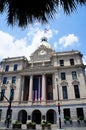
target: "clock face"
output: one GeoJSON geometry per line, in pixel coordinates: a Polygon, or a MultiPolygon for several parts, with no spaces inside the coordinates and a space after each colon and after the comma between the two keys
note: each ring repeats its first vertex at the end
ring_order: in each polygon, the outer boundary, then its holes
{"type": "Polygon", "coordinates": [[[45,50],[41,50],[39,53],[39,55],[45,55],[46,53],[46,51],[45,50]]]}

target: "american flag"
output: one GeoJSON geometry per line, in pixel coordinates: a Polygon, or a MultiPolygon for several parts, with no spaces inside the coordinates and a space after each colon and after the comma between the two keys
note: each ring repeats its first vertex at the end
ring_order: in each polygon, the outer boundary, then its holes
{"type": "Polygon", "coordinates": [[[50,31],[46,28],[45,27],[44,33],[48,33],[46,32],[50,31]]]}

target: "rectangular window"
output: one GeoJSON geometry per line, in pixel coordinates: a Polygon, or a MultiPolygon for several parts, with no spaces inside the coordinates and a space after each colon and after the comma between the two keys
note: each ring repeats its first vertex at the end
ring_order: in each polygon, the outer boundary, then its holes
{"type": "Polygon", "coordinates": [[[14,71],[16,71],[18,66],[16,63],[14,66],[14,71]]]}
{"type": "Polygon", "coordinates": [[[7,77],[4,77],[3,80],[3,84],[6,84],[7,82],[7,77]]]}
{"type": "Polygon", "coordinates": [[[60,66],[64,66],[64,60],[60,60],[59,63],[60,61],[60,66]]]}
{"type": "Polygon", "coordinates": [[[8,71],[9,71],[9,65],[6,65],[5,72],[8,71]]]}
{"type": "Polygon", "coordinates": [[[67,88],[67,86],[62,86],[63,99],[68,99],[67,88]]]}
{"type": "Polygon", "coordinates": [[[15,83],[16,81],[16,76],[13,76],[12,79],[12,83],[15,83]]]}
{"type": "Polygon", "coordinates": [[[66,77],[65,72],[62,72],[61,75],[61,80],[66,80],[66,77]]]}
{"type": "Polygon", "coordinates": [[[74,85],[75,98],[80,98],[79,87],[78,85],[74,85]]]}
{"type": "Polygon", "coordinates": [[[64,115],[64,119],[68,119],[66,120],[70,119],[70,109],[68,107],[67,109],[63,109],[64,115]]]}
{"type": "Polygon", "coordinates": [[[72,78],[73,80],[78,78],[77,77],[76,71],[72,71],[72,78]]]}
{"type": "Polygon", "coordinates": [[[77,114],[77,118],[81,118],[83,120],[84,119],[84,115],[83,108],[76,108],[77,114]]]}
{"type": "Polygon", "coordinates": [[[70,59],[70,65],[74,65],[74,59],[70,59]]]}
{"type": "Polygon", "coordinates": [[[9,98],[11,102],[14,98],[14,90],[15,89],[11,88],[10,93],[10,98],[9,98]]]}
{"type": "Polygon", "coordinates": [[[2,89],[1,92],[1,96],[0,101],[3,101],[4,100],[5,90],[6,89],[2,89]]]}

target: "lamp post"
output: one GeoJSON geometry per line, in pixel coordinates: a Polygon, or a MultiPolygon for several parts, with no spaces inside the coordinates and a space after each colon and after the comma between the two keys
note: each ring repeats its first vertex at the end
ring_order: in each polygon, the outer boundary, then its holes
{"type": "Polygon", "coordinates": [[[8,106],[6,118],[6,122],[7,128],[9,128],[11,117],[11,110],[12,98],[13,94],[11,92],[11,95],[9,99],[3,94],[3,96],[1,91],[0,93],[0,98],[1,96],[1,95],[7,100],[9,104],[8,106]]]}
{"type": "MultiPolygon", "coordinates": [[[[59,96],[59,88],[57,83],[57,88],[58,100],[58,108],[59,120],[59,129],[61,129],[61,115],[60,104],[59,99],[60,101],[59,96]]],[[[57,77],[56,80],[57,82],[57,77]]]]}
{"type": "Polygon", "coordinates": [[[60,107],[60,103],[58,101],[58,107],[59,119],[59,129],[61,129],[61,115],[60,110],[61,112],[60,107]]]}

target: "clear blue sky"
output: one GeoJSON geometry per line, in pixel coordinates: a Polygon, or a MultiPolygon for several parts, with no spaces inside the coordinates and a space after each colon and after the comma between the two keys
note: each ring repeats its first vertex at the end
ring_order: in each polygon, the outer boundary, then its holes
{"type": "Polygon", "coordinates": [[[28,59],[30,55],[39,45],[41,37],[45,35],[48,37],[48,41],[52,48],[56,51],[67,51],[74,49],[74,50],[78,50],[83,54],[84,62],[85,64],[86,62],[86,6],[81,6],[83,7],[78,7],[78,9],[70,15],[65,15],[61,10],[56,14],[56,18],[52,19],[50,19],[48,24],[43,25],[38,22],[33,24],[28,25],[27,28],[23,29],[17,26],[12,27],[7,25],[6,21],[6,17],[7,17],[5,13],[4,14],[0,14],[0,60],[2,60],[2,58],[17,56],[26,56],[28,59]],[[46,34],[44,34],[44,29],[47,28],[48,30],[46,34]]]}

